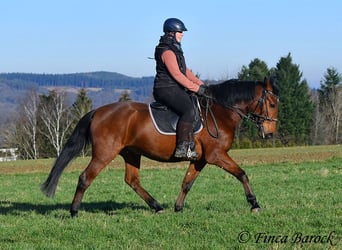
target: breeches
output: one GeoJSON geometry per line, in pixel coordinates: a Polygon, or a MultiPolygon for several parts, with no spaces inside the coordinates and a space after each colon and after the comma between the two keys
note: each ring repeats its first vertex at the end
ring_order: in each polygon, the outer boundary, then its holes
{"type": "Polygon", "coordinates": [[[180,117],[179,121],[185,122],[189,122],[193,123],[195,119],[196,114],[194,108],[190,95],[180,86],[177,85],[170,87],[154,88],[153,93],[155,100],[165,105],[175,112],[175,113],[179,115],[180,117]]]}

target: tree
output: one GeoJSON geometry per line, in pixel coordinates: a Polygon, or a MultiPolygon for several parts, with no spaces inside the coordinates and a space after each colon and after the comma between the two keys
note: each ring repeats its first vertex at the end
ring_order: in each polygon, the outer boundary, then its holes
{"type": "Polygon", "coordinates": [[[73,117],[72,117],[70,108],[65,105],[65,98],[66,94],[62,92],[50,91],[48,95],[40,95],[40,105],[39,109],[40,113],[40,120],[42,125],[39,130],[41,134],[45,137],[54,149],[57,157],[61,150],[63,145],[69,128],[73,122],[73,117]]]}
{"type": "Polygon", "coordinates": [[[129,91],[127,90],[125,90],[121,95],[118,101],[121,102],[129,101],[131,100],[129,91]]]}
{"type": "Polygon", "coordinates": [[[281,57],[274,71],[279,89],[280,95],[278,118],[278,133],[283,143],[288,144],[289,142],[297,144],[306,144],[309,142],[310,134],[310,129],[313,117],[314,107],[309,95],[309,88],[305,79],[301,81],[302,74],[299,70],[299,66],[292,63],[292,58],[290,53],[285,57],[281,57]]]}
{"type": "Polygon", "coordinates": [[[338,144],[339,135],[339,131],[340,121],[342,118],[342,101],[341,103],[342,95],[342,84],[341,86],[342,77],[335,68],[328,68],[321,83],[321,88],[317,91],[319,91],[319,101],[321,108],[321,110],[324,115],[326,123],[325,125],[328,133],[327,132],[328,143],[334,144],[338,144]]]}
{"type": "Polygon", "coordinates": [[[12,148],[18,148],[19,153],[19,157],[25,159],[25,151],[20,148],[20,145],[22,145],[23,136],[20,124],[19,120],[18,117],[14,117],[12,122],[7,125],[6,129],[3,130],[4,142],[5,147],[12,148]]]}
{"type": "Polygon", "coordinates": [[[87,93],[85,89],[83,87],[79,92],[75,101],[72,106],[72,112],[74,116],[76,122],[77,122],[87,113],[92,110],[92,101],[91,99],[87,97],[87,93]]]}
{"type": "MultiPolygon", "coordinates": [[[[79,92],[75,101],[72,106],[72,112],[74,119],[73,118],[74,122],[73,127],[75,127],[79,120],[86,114],[90,111],[92,110],[92,99],[89,98],[88,99],[86,90],[83,87],[79,92]]],[[[82,151],[82,156],[85,156],[89,151],[87,152],[84,148],[82,151]]]]}
{"type": "Polygon", "coordinates": [[[269,70],[267,64],[263,61],[257,58],[256,58],[250,62],[248,66],[248,67],[244,65],[241,70],[238,74],[238,79],[243,80],[248,80],[259,81],[257,80],[263,81],[265,77],[269,76],[269,70]]]}
{"type": "Polygon", "coordinates": [[[319,94],[318,90],[313,89],[311,92],[311,97],[314,104],[314,117],[312,126],[311,137],[311,143],[314,145],[320,144],[324,144],[326,141],[326,129],[325,122],[326,124],[326,119],[324,116],[321,105],[320,106],[319,94]]]}
{"type": "Polygon", "coordinates": [[[21,158],[24,159],[38,159],[39,155],[39,149],[38,140],[39,136],[38,129],[38,113],[39,99],[38,94],[36,89],[29,89],[23,99],[19,100],[19,107],[18,111],[13,119],[12,124],[8,126],[5,133],[6,145],[9,147],[17,147],[21,158]]]}
{"type": "Polygon", "coordinates": [[[22,120],[21,125],[23,136],[24,136],[22,142],[21,148],[25,151],[27,158],[32,159],[38,159],[39,155],[38,144],[38,114],[39,98],[38,94],[36,90],[30,90],[27,94],[26,98],[24,100],[20,105],[19,112],[22,120]]]}

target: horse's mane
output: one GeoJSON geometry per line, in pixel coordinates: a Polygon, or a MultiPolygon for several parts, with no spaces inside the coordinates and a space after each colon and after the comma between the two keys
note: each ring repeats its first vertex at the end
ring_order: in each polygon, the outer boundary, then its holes
{"type": "Polygon", "coordinates": [[[255,84],[265,84],[261,81],[246,81],[231,79],[218,84],[213,85],[209,85],[209,91],[215,100],[217,102],[225,107],[232,106],[238,103],[252,100],[255,96],[255,84]]]}

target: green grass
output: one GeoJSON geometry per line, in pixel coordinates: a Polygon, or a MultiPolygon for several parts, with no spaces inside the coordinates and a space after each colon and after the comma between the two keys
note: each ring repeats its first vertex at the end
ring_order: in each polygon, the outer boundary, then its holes
{"type": "MultiPolygon", "coordinates": [[[[303,162],[295,163],[287,162],[254,166],[244,166],[263,211],[258,214],[251,214],[243,192],[242,185],[234,178],[217,167],[211,166],[206,167],[196,181],[187,197],[183,213],[174,213],[173,208],[185,171],[185,164],[174,168],[146,168],[141,171],[142,185],[166,208],[162,214],[155,214],[124,182],[124,168],[107,168],[97,177],[85,195],[78,218],[71,219],[68,211],[77,183],[81,168],[65,172],[62,176],[54,199],[48,199],[39,191],[39,184],[45,180],[48,174],[39,172],[0,174],[1,189],[0,194],[0,249],[342,249],[342,157],[333,157],[323,161],[303,162]],[[295,235],[301,235],[302,243],[293,243],[295,235]],[[244,241],[249,235],[248,242],[242,243],[238,241],[239,234],[244,241]],[[324,241],[308,243],[310,236],[317,236],[310,241],[324,241]],[[328,234],[332,235],[331,241],[327,241],[328,234]]],[[[0,169],[9,167],[1,164],[0,169]]]]}

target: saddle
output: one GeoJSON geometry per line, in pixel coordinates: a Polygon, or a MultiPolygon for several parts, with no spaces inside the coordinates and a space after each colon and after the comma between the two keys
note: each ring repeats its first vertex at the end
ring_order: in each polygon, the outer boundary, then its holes
{"type": "MultiPolygon", "coordinates": [[[[149,111],[154,125],[157,131],[162,134],[167,135],[175,135],[176,133],[176,129],[179,118],[179,116],[174,112],[166,106],[158,102],[153,102],[149,104],[149,111]]],[[[198,133],[202,130],[203,126],[199,107],[197,97],[196,100],[196,104],[194,104],[196,111],[196,117],[193,126],[193,130],[194,134],[198,133]]]]}

